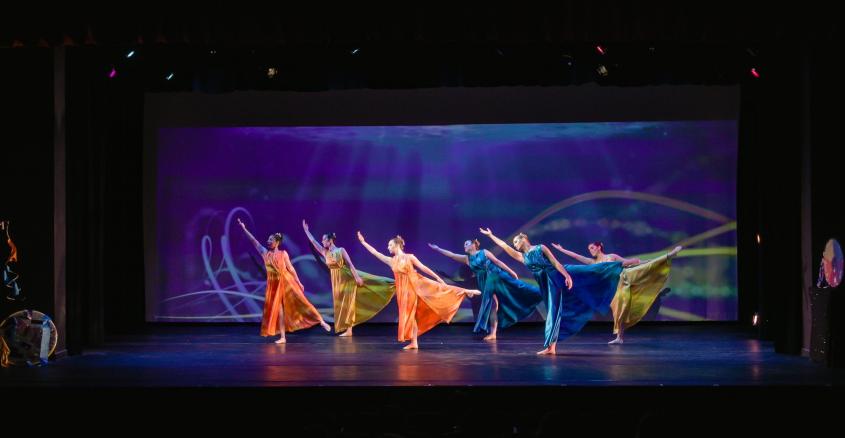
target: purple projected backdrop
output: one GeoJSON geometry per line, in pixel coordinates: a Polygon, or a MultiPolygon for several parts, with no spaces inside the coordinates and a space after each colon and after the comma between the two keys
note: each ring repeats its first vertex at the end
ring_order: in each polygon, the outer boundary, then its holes
{"type": "MultiPolygon", "coordinates": [[[[477,238],[527,280],[531,274],[478,233],[478,227],[490,227],[503,239],[523,230],[537,243],[558,243],[584,255],[589,241],[602,240],[608,252],[648,258],[679,243],[689,248],[674,261],[668,289],[646,319],[667,320],[735,320],[737,312],[735,192],[737,136],[736,121],[714,121],[510,124],[420,126],[259,127],[237,128],[167,128],[158,130],[156,165],[155,276],[148,284],[148,321],[260,321],[265,277],[261,260],[234,221],[239,216],[262,243],[271,232],[281,232],[310,299],[329,321],[333,320],[329,276],[313,257],[300,224],[306,218],[315,236],[334,231],[360,270],[391,277],[390,269],[365,251],[354,235],[360,229],[371,243],[385,253],[388,239],[399,233],[407,240],[407,250],[455,284],[472,285],[474,281],[467,268],[428,249],[427,242],[460,253],[464,239],[477,238]]],[[[395,322],[397,308],[392,302],[373,322],[395,322]]],[[[466,300],[455,321],[472,321],[474,303],[466,300]]],[[[562,263],[578,263],[558,253],[562,263]]],[[[543,318],[543,307],[532,318],[543,318]]]]}

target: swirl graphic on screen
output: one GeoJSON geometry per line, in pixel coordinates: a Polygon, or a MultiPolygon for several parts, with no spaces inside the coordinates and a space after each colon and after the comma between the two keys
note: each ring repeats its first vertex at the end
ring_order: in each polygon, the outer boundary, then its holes
{"type": "MultiPolygon", "coordinates": [[[[263,265],[255,254],[245,253],[238,257],[233,256],[230,244],[233,230],[239,233],[239,229],[231,228],[239,214],[251,221],[253,216],[244,208],[237,207],[227,212],[223,227],[223,233],[219,238],[219,255],[214,252],[214,237],[205,233],[201,238],[199,252],[204,267],[205,281],[211,286],[207,289],[184,292],[168,298],[161,302],[177,302],[203,308],[222,307],[221,312],[210,315],[172,316],[158,318],[165,320],[203,320],[244,322],[260,320],[264,299],[265,283],[263,265]],[[253,259],[253,267],[239,266],[235,259],[253,259]]],[[[524,231],[540,237],[548,229],[540,226],[544,221],[565,210],[579,204],[610,199],[620,199],[660,205],[698,216],[718,224],[714,228],[672,243],[669,247],[650,253],[629,255],[647,260],[656,257],[675,245],[682,245],[686,248],[677,258],[736,256],[736,246],[718,246],[696,247],[718,236],[736,231],[736,221],[713,211],[671,198],[645,193],[618,191],[595,191],[571,197],[554,204],[537,215],[511,234],[511,236],[524,231]]],[[[291,255],[292,264],[298,269],[307,290],[309,284],[319,282],[324,275],[320,269],[303,270],[303,266],[321,263],[311,254],[291,255]]],[[[670,319],[690,321],[701,320],[705,318],[690,312],[676,309],[664,304],[659,309],[659,314],[670,319]]],[[[330,293],[313,294],[309,290],[309,297],[329,322],[332,318],[330,293]]],[[[676,270],[683,267],[683,262],[676,262],[676,270]]],[[[470,319],[471,315],[462,314],[461,320],[470,319]]],[[[493,253],[501,253],[500,248],[493,248],[493,253]]],[[[561,223],[557,223],[552,229],[559,229],[561,223]]],[[[542,306],[538,309],[542,317],[544,313],[542,306]]],[[[609,226],[612,222],[606,221],[609,226]]]]}

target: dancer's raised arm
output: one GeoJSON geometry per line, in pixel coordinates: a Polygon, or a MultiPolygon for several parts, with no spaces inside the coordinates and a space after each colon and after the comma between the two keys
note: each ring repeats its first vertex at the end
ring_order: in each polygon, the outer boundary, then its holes
{"type": "Polygon", "coordinates": [[[259,253],[263,254],[267,252],[267,249],[259,243],[255,237],[248,231],[244,223],[238,217],[237,222],[241,227],[247,236],[247,237],[259,253]]]}
{"type": "Polygon", "coordinates": [[[493,242],[506,251],[511,257],[520,262],[524,262],[523,254],[509,246],[506,242],[495,236],[489,228],[480,228],[479,230],[481,233],[490,237],[493,242]]]}
{"type": "Polygon", "coordinates": [[[319,254],[325,255],[325,250],[322,246],[313,236],[310,232],[309,227],[305,220],[303,218],[302,225],[305,233],[308,239],[312,246],[316,249],[319,254]]]}
{"type": "Polygon", "coordinates": [[[373,255],[380,260],[386,264],[390,266],[392,261],[391,257],[386,256],[378,251],[376,249],[366,242],[364,237],[360,231],[358,231],[357,234],[359,240],[364,247],[373,255]]]}

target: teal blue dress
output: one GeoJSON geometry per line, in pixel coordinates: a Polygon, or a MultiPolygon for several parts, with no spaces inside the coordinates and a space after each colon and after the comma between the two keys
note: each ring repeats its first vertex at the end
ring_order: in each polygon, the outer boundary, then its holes
{"type": "Polygon", "coordinates": [[[484,331],[489,332],[489,320],[490,314],[495,305],[493,297],[495,295],[499,303],[497,314],[499,328],[506,328],[531,314],[543,297],[538,287],[523,282],[515,278],[491,261],[486,255],[485,251],[481,250],[472,255],[468,256],[469,266],[475,275],[480,289],[482,291],[481,302],[475,326],[474,332],[484,331]]]}
{"type": "Polygon", "coordinates": [[[525,266],[533,273],[541,291],[545,296],[547,311],[544,346],[548,347],[554,342],[565,339],[579,332],[595,313],[605,314],[609,311],[611,302],[615,294],[622,269],[622,262],[609,262],[586,265],[563,265],[572,278],[573,286],[571,290],[567,289],[563,275],[558,272],[538,245],[523,254],[525,266]]]}

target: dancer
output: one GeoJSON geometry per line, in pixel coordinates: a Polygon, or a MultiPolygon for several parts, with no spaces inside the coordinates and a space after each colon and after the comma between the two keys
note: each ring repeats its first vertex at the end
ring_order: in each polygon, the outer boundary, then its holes
{"type": "Polygon", "coordinates": [[[402,342],[410,340],[403,350],[418,349],[418,337],[441,322],[449,323],[457,312],[464,297],[478,296],[482,293],[477,290],[470,290],[448,285],[428,267],[424,265],[413,255],[404,252],[404,241],[401,236],[393,237],[388,243],[388,250],[393,257],[383,255],[365,241],[364,237],[359,230],[358,237],[363,246],[377,258],[391,267],[395,277],[397,303],[399,312],[398,331],[398,340],[402,342]],[[436,279],[436,281],[424,277],[417,272],[415,268],[436,279]]]}
{"type": "Polygon", "coordinates": [[[617,337],[607,344],[624,344],[624,331],[639,322],[646,314],[656,299],[668,279],[671,266],[671,259],[682,250],[682,246],[677,246],[667,254],[652,260],[644,262],[637,258],[628,259],[615,254],[605,254],[603,242],[596,241],[588,244],[588,250],[593,257],[589,258],[566,249],[557,243],[552,245],[557,250],[587,265],[608,262],[621,262],[624,268],[620,276],[616,292],[611,304],[614,320],[613,332],[617,337]]]}
{"type": "Polygon", "coordinates": [[[498,328],[506,328],[531,314],[542,299],[542,295],[537,287],[520,281],[516,273],[486,249],[481,249],[479,240],[475,239],[464,241],[464,255],[456,254],[432,244],[428,245],[435,251],[460,263],[468,265],[474,274],[482,293],[481,303],[473,332],[485,331],[489,334],[483,340],[496,340],[498,328]]]}
{"type": "Polygon", "coordinates": [[[620,262],[614,262],[585,266],[561,265],[548,248],[544,245],[532,245],[526,234],[521,233],[514,237],[512,249],[507,243],[495,236],[489,228],[481,228],[481,233],[488,236],[514,259],[524,263],[532,272],[545,298],[547,306],[544,349],[536,353],[542,355],[555,355],[557,342],[575,334],[590,320],[594,312],[606,313],[614,293],[622,267],[620,262]],[[570,289],[568,293],[564,288],[570,289]]]}
{"type": "Polygon", "coordinates": [[[18,255],[17,248],[12,240],[10,232],[10,222],[6,220],[0,220],[0,230],[4,230],[6,237],[6,243],[9,249],[4,265],[2,269],[3,284],[8,290],[5,298],[11,301],[24,301],[25,299],[21,292],[20,286],[18,283],[19,276],[13,269],[16,265],[18,261],[18,255]]]}
{"type": "Polygon", "coordinates": [[[279,232],[269,236],[267,242],[268,249],[262,246],[248,230],[241,220],[237,219],[238,223],[244,231],[248,238],[261,255],[264,261],[267,273],[267,283],[261,327],[261,336],[274,336],[280,333],[280,338],[274,343],[281,344],[286,342],[285,333],[294,331],[320,324],[324,330],[330,331],[331,327],[325,322],[319,312],[307,299],[304,294],[304,288],[290,260],[288,253],[280,248],[283,238],[279,232]]]}
{"type": "Polygon", "coordinates": [[[303,228],[312,246],[323,256],[325,264],[329,267],[331,274],[332,292],[334,307],[334,328],[336,333],[341,333],[341,337],[353,336],[353,327],[370,319],[383,309],[393,297],[395,290],[394,279],[373,275],[356,270],[348,254],[344,248],[335,245],[336,237],[335,233],[322,234],[321,243],[318,243],[309,230],[308,224],[303,220],[303,228]]]}

